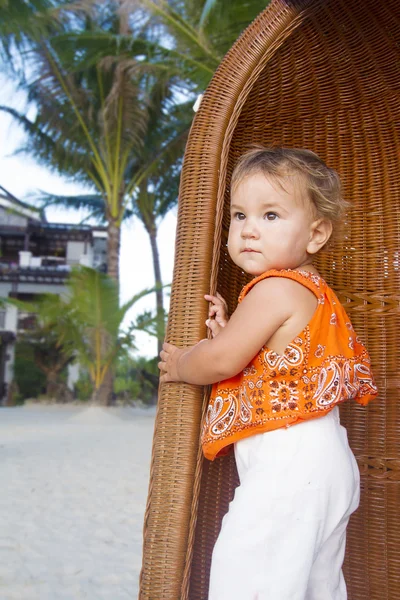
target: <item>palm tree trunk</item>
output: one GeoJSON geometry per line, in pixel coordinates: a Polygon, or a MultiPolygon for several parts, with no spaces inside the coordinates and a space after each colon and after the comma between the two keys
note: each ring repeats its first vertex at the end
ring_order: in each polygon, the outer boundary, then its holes
{"type": "MultiPolygon", "coordinates": [[[[157,322],[159,326],[164,325],[164,316],[163,295],[161,273],[157,240],[157,231],[155,227],[148,232],[149,233],[152,255],[155,283],[157,287],[156,292],[156,306],[157,322]]],[[[163,336],[159,334],[158,341],[158,354],[162,351],[163,336]]]]}
{"type": "Polygon", "coordinates": [[[59,388],[59,384],[58,377],[59,373],[57,369],[48,369],[46,376],[46,397],[57,400],[57,397],[59,388]]]}
{"type": "MultiPolygon", "coordinates": [[[[109,219],[108,224],[107,253],[107,274],[119,284],[119,263],[120,249],[121,231],[120,226],[116,225],[115,221],[109,219]]],[[[106,373],[103,381],[99,388],[93,392],[91,401],[95,404],[106,406],[110,405],[112,401],[113,385],[114,378],[112,370],[110,368],[106,373]]]]}
{"type": "Polygon", "coordinates": [[[113,373],[111,369],[108,369],[101,384],[98,388],[93,390],[91,399],[91,403],[98,406],[108,406],[112,403],[113,381],[113,373]]]}
{"type": "Polygon", "coordinates": [[[114,279],[115,281],[119,282],[119,263],[120,247],[121,229],[114,221],[110,219],[108,223],[107,255],[107,271],[108,275],[114,279]]]}
{"type": "Polygon", "coordinates": [[[54,351],[51,365],[47,364],[48,360],[47,356],[42,354],[39,348],[35,348],[34,351],[34,361],[36,365],[46,376],[46,396],[53,399],[60,400],[59,396],[61,391],[64,392],[64,387],[59,378],[62,371],[71,361],[71,357],[62,354],[62,350],[59,349],[54,351]]]}

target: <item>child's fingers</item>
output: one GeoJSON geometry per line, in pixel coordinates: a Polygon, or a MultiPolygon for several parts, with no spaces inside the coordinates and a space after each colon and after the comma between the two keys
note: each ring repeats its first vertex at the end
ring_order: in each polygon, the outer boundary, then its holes
{"type": "Polygon", "coordinates": [[[225,327],[227,321],[224,315],[220,315],[217,313],[214,320],[215,320],[220,326],[225,327]]]}
{"type": "Polygon", "coordinates": [[[166,342],[163,343],[163,348],[160,353],[159,358],[160,356],[160,360],[158,363],[158,367],[162,373],[164,373],[165,376],[168,372],[168,365],[167,367],[168,359],[169,357],[172,352],[178,348],[172,344],[170,344],[166,342]]]}
{"type": "Polygon", "coordinates": [[[225,299],[217,292],[217,296],[222,302],[225,307],[227,307],[227,303],[225,299]]]}
{"type": "Polygon", "coordinates": [[[223,307],[211,307],[209,311],[209,317],[215,319],[219,322],[224,322],[227,320],[226,317],[226,312],[223,307]]]}
{"type": "Polygon", "coordinates": [[[217,314],[220,309],[221,308],[214,305],[209,308],[209,317],[212,317],[217,314]]]}
{"type": "Polygon", "coordinates": [[[207,326],[210,330],[213,335],[213,336],[218,333],[219,326],[217,322],[213,319],[207,319],[206,324],[207,326]]]}
{"type": "Polygon", "coordinates": [[[218,295],[204,295],[204,298],[208,301],[218,305],[222,305],[226,306],[226,302],[222,296],[218,293],[216,294],[218,295]]]}
{"type": "MultiPolygon", "coordinates": [[[[170,353],[176,349],[177,347],[172,344],[165,342],[163,344],[163,350],[167,352],[168,353],[170,353]]],[[[161,353],[160,354],[161,356],[161,353]]]]}
{"type": "Polygon", "coordinates": [[[206,300],[215,304],[220,302],[219,298],[217,296],[206,294],[208,295],[204,295],[204,297],[206,300]]]}
{"type": "Polygon", "coordinates": [[[210,295],[205,295],[204,298],[213,304],[210,306],[209,311],[209,317],[213,317],[215,315],[219,312],[220,314],[221,310],[223,314],[227,311],[227,307],[226,303],[222,297],[220,295],[219,297],[210,295]]]}

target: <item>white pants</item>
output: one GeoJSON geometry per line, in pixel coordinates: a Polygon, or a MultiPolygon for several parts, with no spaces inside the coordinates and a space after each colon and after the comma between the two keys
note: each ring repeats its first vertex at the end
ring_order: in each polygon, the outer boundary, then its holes
{"type": "Polygon", "coordinates": [[[209,600],[345,600],[347,596],[342,570],[345,549],[346,529],[350,515],[358,508],[360,483],[358,466],[348,444],[346,430],[340,425],[338,408],[336,406],[328,415],[285,428],[247,438],[235,444],[235,455],[240,481],[233,500],[222,522],[222,527],[213,552],[210,579],[209,600]]]}

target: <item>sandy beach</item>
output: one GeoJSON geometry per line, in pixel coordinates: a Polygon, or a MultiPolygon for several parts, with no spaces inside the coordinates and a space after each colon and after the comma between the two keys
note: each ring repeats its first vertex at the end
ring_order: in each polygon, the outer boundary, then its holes
{"type": "Polygon", "coordinates": [[[29,405],[24,407],[0,408],[0,600],[130,600],[137,599],[141,557],[143,518],[147,493],[155,409],[109,408],[29,405]]]}

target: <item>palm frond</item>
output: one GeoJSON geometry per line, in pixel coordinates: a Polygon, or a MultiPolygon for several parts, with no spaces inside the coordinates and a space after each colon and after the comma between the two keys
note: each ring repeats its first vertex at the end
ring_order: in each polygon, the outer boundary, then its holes
{"type": "MultiPolygon", "coordinates": [[[[18,62],[16,62],[13,52],[19,52],[21,56],[28,48],[38,40],[47,36],[57,27],[57,22],[54,18],[54,9],[57,2],[50,0],[31,0],[27,2],[23,0],[3,0],[0,4],[0,55],[3,59],[3,67],[15,73],[18,62]]],[[[23,73],[20,69],[19,73],[20,77],[23,73]]]]}
{"type": "Polygon", "coordinates": [[[199,29],[203,29],[206,22],[214,6],[217,4],[218,0],[206,0],[202,9],[201,15],[199,21],[199,29]]]}
{"type": "Polygon", "coordinates": [[[69,32],[52,37],[51,44],[55,51],[63,56],[65,67],[71,72],[78,72],[83,71],[96,65],[103,59],[109,57],[133,58],[146,56],[151,50],[156,51],[158,46],[144,39],[136,38],[129,35],[123,35],[112,32],[95,30],[93,31],[69,32]]]}
{"type": "MultiPolygon", "coordinates": [[[[160,24],[162,29],[158,33],[157,42],[159,46],[158,52],[163,52],[170,68],[175,67],[181,80],[191,81],[198,91],[202,91],[208,83],[223,57],[241,33],[248,25],[268,4],[268,0],[231,0],[228,11],[226,4],[223,0],[156,0],[139,0],[152,16],[154,21],[160,24]]],[[[153,58],[149,60],[161,68],[163,60],[155,52],[153,58]]]]}
{"type": "Polygon", "coordinates": [[[104,224],[105,218],[104,198],[98,194],[63,195],[57,195],[44,192],[35,194],[34,198],[36,202],[40,204],[42,208],[47,209],[45,208],[57,206],[62,207],[68,210],[87,210],[91,212],[91,216],[97,220],[100,223],[104,224]]]}
{"type": "Polygon", "coordinates": [[[144,133],[146,129],[148,117],[145,100],[142,96],[142,92],[139,85],[136,76],[136,62],[130,59],[124,60],[118,59],[114,57],[109,57],[99,63],[106,73],[111,70],[113,74],[112,83],[104,102],[103,120],[103,127],[107,127],[108,132],[114,132],[118,131],[119,121],[122,120],[122,130],[121,134],[125,147],[121,146],[121,151],[134,147],[138,148],[142,147],[144,133]]]}
{"type": "Polygon", "coordinates": [[[176,37],[185,42],[186,46],[191,48],[192,54],[196,54],[204,60],[210,65],[214,65],[214,70],[218,65],[221,59],[205,41],[200,38],[198,31],[191,23],[180,14],[179,10],[175,10],[172,3],[169,3],[164,0],[142,0],[143,4],[154,14],[158,16],[168,27],[169,30],[174,33],[176,37]]]}

